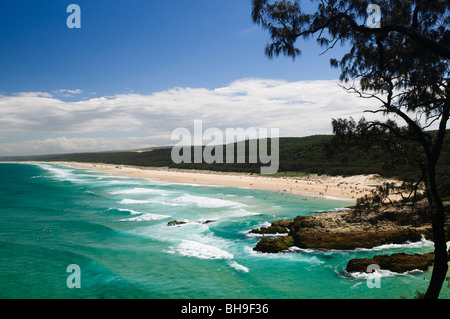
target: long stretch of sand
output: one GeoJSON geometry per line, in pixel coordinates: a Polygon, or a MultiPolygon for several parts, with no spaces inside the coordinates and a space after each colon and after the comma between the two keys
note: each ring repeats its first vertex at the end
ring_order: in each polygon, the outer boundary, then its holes
{"type": "Polygon", "coordinates": [[[130,166],[86,163],[68,162],[53,162],[56,164],[97,171],[114,175],[124,176],[136,178],[144,178],[155,179],[168,182],[237,187],[241,187],[261,189],[313,196],[318,196],[354,201],[358,198],[370,193],[377,186],[382,184],[384,180],[380,179],[375,175],[362,175],[347,177],[334,177],[311,175],[304,177],[266,177],[258,175],[204,171],[178,170],[163,168],[147,168],[130,166]]]}

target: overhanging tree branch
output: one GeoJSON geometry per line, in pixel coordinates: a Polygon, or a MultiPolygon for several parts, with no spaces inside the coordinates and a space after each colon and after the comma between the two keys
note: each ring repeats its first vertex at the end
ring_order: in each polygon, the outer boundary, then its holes
{"type": "Polygon", "coordinates": [[[418,0],[414,1],[394,0],[380,0],[376,3],[383,6],[383,20],[380,28],[370,28],[360,24],[362,19],[366,19],[366,1],[355,0],[315,1],[319,4],[313,14],[304,13],[300,8],[299,1],[275,0],[253,0],[253,20],[269,30],[273,41],[265,50],[270,57],[283,53],[294,58],[302,52],[294,46],[298,38],[306,39],[319,32],[317,42],[328,50],[333,49],[338,41],[351,43],[351,48],[339,61],[335,59],[330,60],[332,66],[341,68],[341,80],[347,83],[351,80],[359,80],[360,90],[354,87],[346,88],[348,92],[358,93],[361,98],[376,99],[380,104],[378,109],[370,112],[375,114],[394,115],[404,121],[406,127],[400,127],[389,121],[361,121],[357,124],[352,120],[333,119],[333,132],[345,142],[351,141],[360,133],[375,143],[377,134],[383,139],[379,142],[391,141],[394,149],[399,154],[410,151],[416,154],[414,147],[421,149],[420,156],[409,158],[420,166],[428,200],[433,214],[433,232],[435,244],[435,263],[431,280],[426,294],[426,298],[438,298],[447,269],[446,233],[444,228],[445,214],[436,181],[436,168],[443,145],[450,112],[450,91],[449,87],[450,61],[450,2],[446,0],[418,0]],[[432,133],[425,131],[431,124],[439,122],[438,133],[432,133]]]}
{"type": "Polygon", "coordinates": [[[353,18],[348,15],[344,13],[340,12],[333,20],[340,19],[347,21],[353,30],[360,32],[366,35],[373,36],[377,36],[386,37],[389,33],[393,32],[397,32],[404,35],[408,37],[424,48],[429,50],[437,54],[443,58],[450,59],[450,47],[449,47],[422,35],[415,28],[402,25],[386,25],[380,28],[370,28],[357,24],[353,18]]]}

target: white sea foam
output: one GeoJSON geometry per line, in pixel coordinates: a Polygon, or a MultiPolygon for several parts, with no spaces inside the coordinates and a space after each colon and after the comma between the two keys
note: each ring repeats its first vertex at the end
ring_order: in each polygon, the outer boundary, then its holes
{"type": "Polygon", "coordinates": [[[179,203],[175,203],[167,201],[155,200],[146,200],[126,199],[122,199],[119,203],[124,205],[131,204],[157,204],[169,206],[183,206],[183,205],[179,203]]]}
{"type": "Polygon", "coordinates": [[[241,217],[252,216],[261,215],[261,213],[252,212],[245,209],[239,208],[241,209],[234,210],[228,214],[227,213],[227,217],[241,217]]]}
{"type": "Polygon", "coordinates": [[[179,206],[183,206],[182,204],[169,202],[168,201],[154,200],[149,200],[147,201],[148,203],[164,205],[169,206],[175,206],[173,207],[179,206]]]}
{"type": "Polygon", "coordinates": [[[123,205],[132,204],[140,204],[151,203],[151,201],[147,200],[142,200],[128,199],[124,199],[120,201],[119,204],[125,204],[123,205]]]}
{"type": "Polygon", "coordinates": [[[77,169],[72,168],[68,166],[57,167],[50,164],[35,164],[45,170],[46,170],[53,175],[52,177],[60,181],[69,181],[75,183],[85,183],[94,178],[99,179],[103,178],[103,176],[94,174],[82,174],[83,170],[77,169]]]}
{"type": "Polygon", "coordinates": [[[165,196],[169,195],[169,192],[165,190],[156,189],[152,188],[141,188],[137,187],[132,189],[128,189],[118,190],[110,192],[110,194],[115,195],[121,195],[140,194],[155,194],[163,196],[165,196]]]}
{"type": "Polygon", "coordinates": [[[231,267],[239,271],[242,271],[247,273],[249,272],[249,268],[244,266],[240,264],[235,261],[232,261],[228,263],[230,267],[231,267]]]}
{"type": "Polygon", "coordinates": [[[416,242],[407,242],[403,244],[387,244],[367,249],[368,248],[358,248],[354,250],[356,251],[376,251],[393,249],[402,248],[429,248],[434,247],[434,242],[427,240],[423,235],[421,240],[416,242]]]}
{"type": "Polygon", "coordinates": [[[129,209],[115,208],[109,208],[108,211],[113,210],[115,210],[123,212],[127,212],[133,215],[137,215],[144,214],[144,212],[140,212],[129,209]]]}
{"type": "Polygon", "coordinates": [[[170,218],[172,216],[166,215],[155,214],[149,213],[144,213],[140,215],[135,217],[122,219],[119,221],[135,221],[140,222],[145,221],[162,220],[170,218]]]}
{"type": "Polygon", "coordinates": [[[119,221],[137,221],[139,222],[144,221],[161,220],[166,219],[171,217],[172,216],[160,214],[146,213],[133,210],[129,209],[115,208],[111,208],[107,211],[116,210],[122,212],[126,212],[132,215],[136,215],[138,216],[134,217],[122,219],[119,221]]]}
{"type": "Polygon", "coordinates": [[[268,259],[284,259],[293,261],[298,262],[307,263],[311,265],[320,265],[326,263],[315,256],[309,256],[305,254],[297,253],[294,252],[299,252],[298,250],[292,247],[284,251],[277,253],[264,253],[257,251],[253,250],[253,248],[249,246],[244,246],[244,252],[248,255],[261,258],[268,259]]]}
{"type": "Polygon", "coordinates": [[[363,284],[363,282],[359,282],[350,287],[350,289],[355,289],[359,286],[363,284]]]}
{"type": "Polygon", "coordinates": [[[265,221],[262,225],[255,227],[258,228],[267,227],[271,226],[271,223],[266,221],[266,223],[265,221]]]}
{"type": "Polygon", "coordinates": [[[68,180],[72,177],[77,176],[74,174],[72,169],[59,168],[51,165],[43,164],[37,164],[37,166],[41,167],[41,168],[46,170],[52,174],[54,178],[58,178],[62,181],[64,180],[68,180]]]}
{"type": "Polygon", "coordinates": [[[422,273],[423,271],[417,269],[415,270],[409,271],[402,273],[392,272],[392,271],[380,269],[375,271],[371,273],[361,272],[353,272],[349,273],[345,271],[344,270],[344,275],[350,277],[354,279],[361,279],[370,280],[379,279],[385,277],[403,276],[412,275],[419,273],[422,273]]]}
{"type": "Polygon", "coordinates": [[[171,251],[168,252],[177,253],[183,256],[193,257],[201,259],[233,259],[233,254],[227,252],[221,249],[214,246],[200,243],[195,241],[187,240],[181,240],[183,241],[174,247],[171,247],[171,251]]]}
{"type": "Polygon", "coordinates": [[[175,202],[189,205],[192,204],[198,207],[212,208],[233,207],[244,207],[247,205],[232,201],[214,198],[199,196],[190,195],[186,194],[173,200],[175,202]]]}
{"type": "Polygon", "coordinates": [[[237,218],[241,218],[245,217],[252,216],[260,215],[260,213],[252,212],[242,208],[232,208],[230,209],[225,211],[221,211],[213,213],[209,213],[208,215],[208,219],[217,220],[223,220],[237,218]]]}
{"type": "Polygon", "coordinates": [[[182,256],[192,257],[201,259],[212,260],[227,260],[227,264],[231,267],[238,271],[249,273],[249,268],[244,266],[233,260],[234,255],[224,250],[219,248],[212,245],[201,243],[196,241],[188,240],[182,240],[182,242],[175,246],[170,248],[169,253],[176,253],[182,256]]]}
{"type": "Polygon", "coordinates": [[[141,183],[136,181],[128,180],[121,181],[117,180],[114,180],[110,181],[103,181],[100,183],[107,185],[140,185],[141,183]]]}
{"type": "Polygon", "coordinates": [[[266,234],[252,233],[249,231],[244,231],[240,233],[242,233],[246,235],[248,237],[260,237],[275,238],[285,236],[289,235],[287,234],[289,233],[284,233],[266,234]]]}

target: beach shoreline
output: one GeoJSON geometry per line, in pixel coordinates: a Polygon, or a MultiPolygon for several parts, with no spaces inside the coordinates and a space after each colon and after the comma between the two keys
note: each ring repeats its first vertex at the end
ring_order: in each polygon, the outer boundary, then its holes
{"type": "Polygon", "coordinates": [[[43,163],[61,165],[120,176],[136,178],[154,179],[171,183],[180,183],[195,184],[209,186],[217,186],[247,188],[276,191],[313,197],[317,197],[355,202],[357,199],[366,195],[370,195],[373,190],[387,180],[383,179],[376,175],[361,175],[345,177],[341,176],[308,175],[303,177],[268,177],[260,175],[254,175],[247,173],[239,173],[174,169],[168,168],[146,167],[139,167],[124,165],[105,164],[99,163],[65,162],[27,162],[31,164],[43,163]]]}

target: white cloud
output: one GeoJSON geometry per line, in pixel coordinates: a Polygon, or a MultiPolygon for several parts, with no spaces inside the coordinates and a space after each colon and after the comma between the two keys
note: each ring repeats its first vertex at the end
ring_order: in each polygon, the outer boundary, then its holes
{"type": "MultiPolygon", "coordinates": [[[[224,87],[214,89],[198,88],[175,88],[146,95],[132,93],[96,98],[74,102],[63,101],[43,92],[24,92],[11,96],[0,96],[0,134],[11,133],[28,135],[38,131],[41,135],[61,136],[79,134],[84,136],[101,132],[103,136],[113,132],[121,132],[122,136],[128,132],[142,132],[148,135],[162,137],[150,143],[143,141],[91,138],[46,138],[19,142],[7,141],[0,145],[0,155],[16,154],[20,149],[30,149],[29,153],[56,152],[136,148],[126,146],[127,142],[134,145],[171,145],[170,136],[174,128],[185,127],[191,130],[195,120],[203,120],[203,127],[232,128],[280,128],[280,136],[305,136],[315,134],[331,134],[331,118],[352,116],[358,119],[364,110],[376,107],[373,101],[359,99],[354,95],[348,94],[338,85],[338,81],[311,81],[289,82],[283,80],[251,79],[238,80],[224,87]]],[[[63,94],[79,94],[82,90],[58,90],[63,94]]]]}
{"type": "Polygon", "coordinates": [[[75,90],[67,89],[62,89],[53,91],[55,94],[61,94],[65,97],[73,97],[74,95],[78,95],[82,93],[82,90],[80,89],[73,89],[75,90]]]}
{"type": "Polygon", "coordinates": [[[115,138],[67,138],[65,137],[51,138],[40,140],[30,140],[18,142],[0,144],[0,154],[5,155],[28,155],[49,154],[66,153],[89,152],[140,149],[157,146],[171,136],[152,136],[150,137],[137,137],[115,138]]]}
{"type": "Polygon", "coordinates": [[[15,96],[20,97],[27,98],[35,98],[40,97],[45,98],[49,98],[53,97],[53,95],[49,93],[45,92],[19,92],[15,94],[15,96]]]}

